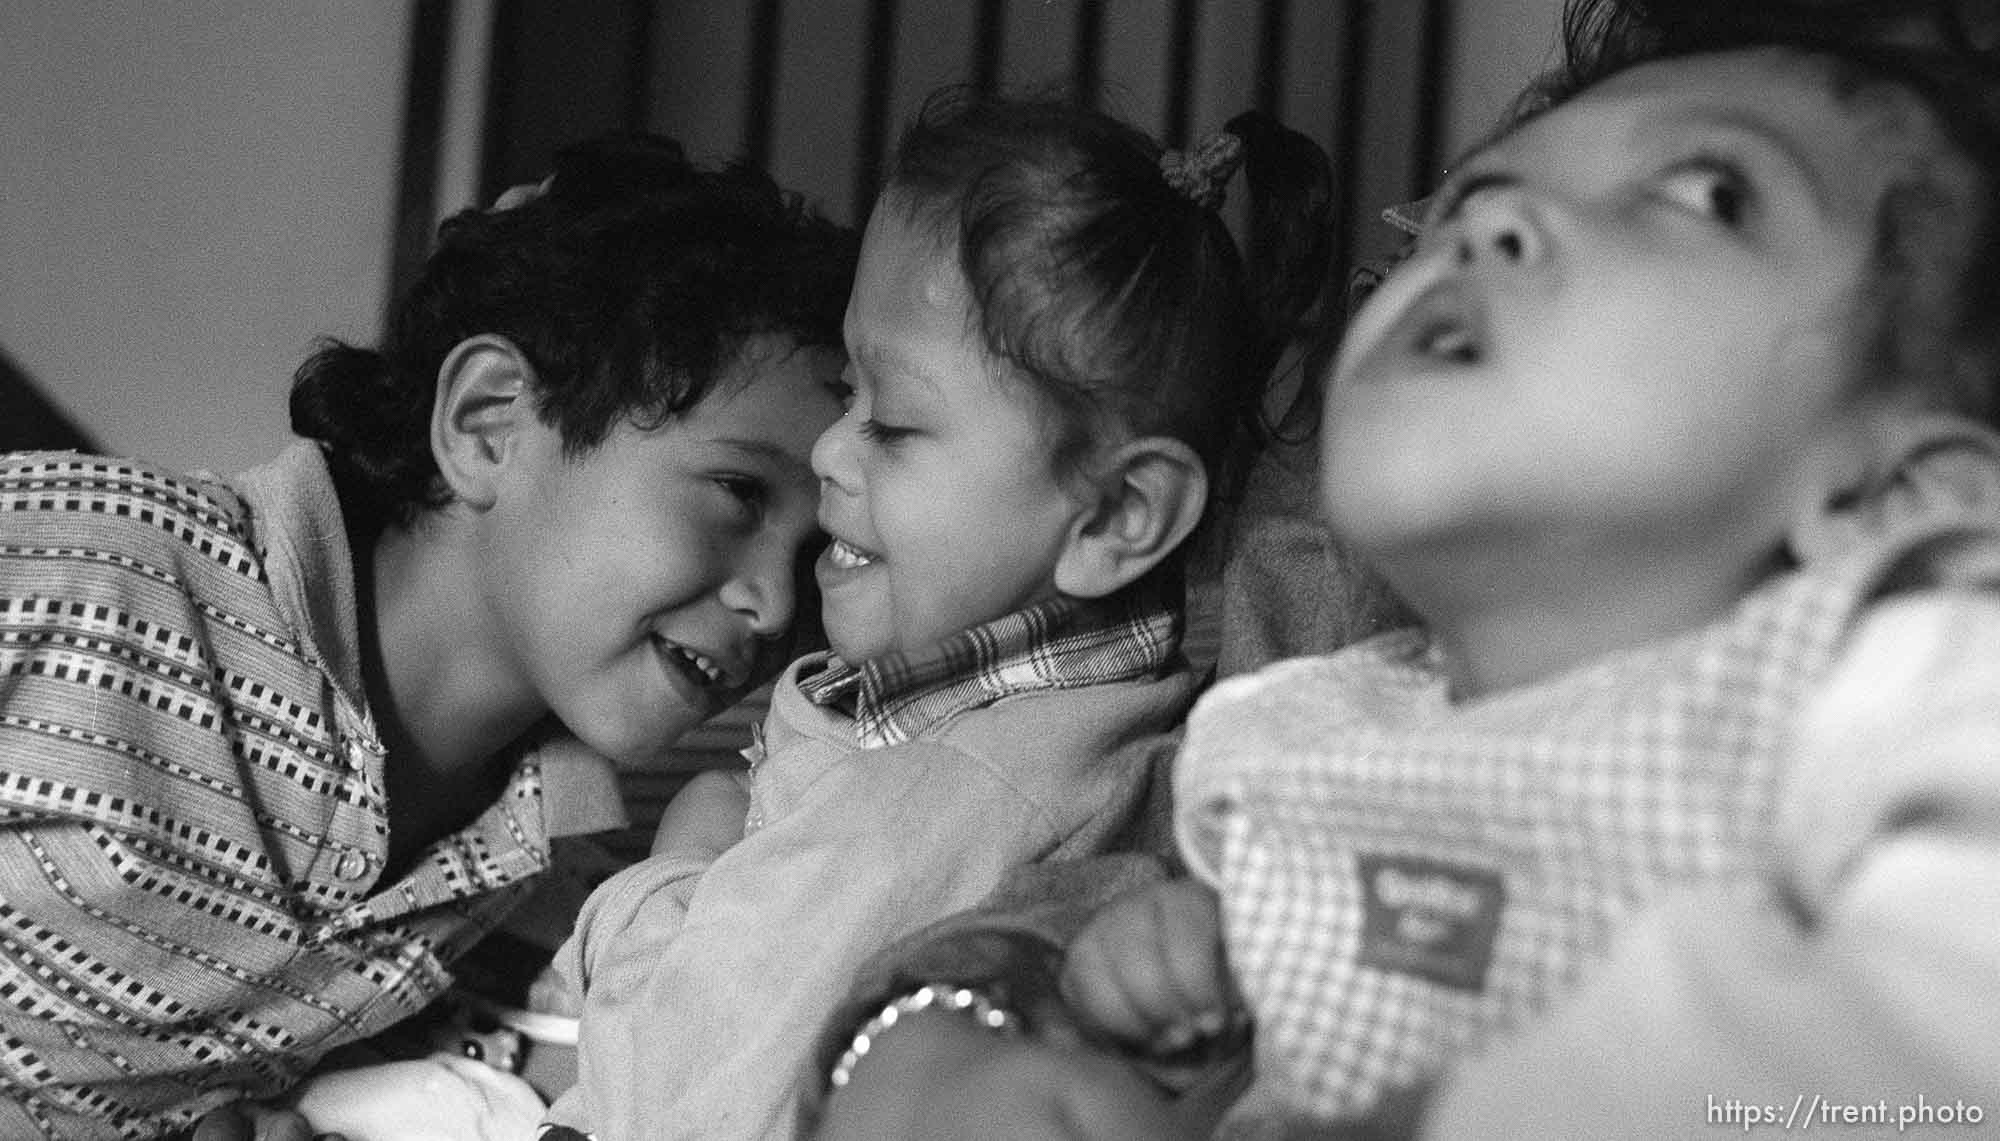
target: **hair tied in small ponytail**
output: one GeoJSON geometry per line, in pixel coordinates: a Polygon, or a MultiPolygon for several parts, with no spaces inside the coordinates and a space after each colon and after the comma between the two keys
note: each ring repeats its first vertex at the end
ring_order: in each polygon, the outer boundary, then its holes
{"type": "Polygon", "coordinates": [[[1217,209],[1224,202],[1226,184],[1243,162],[1244,146],[1242,138],[1233,132],[1223,131],[1211,136],[1190,150],[1167,150],[1160,158],[1161,173],[1171,188],[1204,209],[1217,209]]]}

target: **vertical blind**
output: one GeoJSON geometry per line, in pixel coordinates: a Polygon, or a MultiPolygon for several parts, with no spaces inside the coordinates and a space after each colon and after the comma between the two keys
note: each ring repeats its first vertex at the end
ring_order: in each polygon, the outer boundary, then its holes
{"type": "MultiPolygon", "coordinates": [[[[838,220],[861,222],[900,128],[933,89],[958,82],[988,91],[1059,91],[1126,118],[1173,146],[1187,146],[1245,108],[1263,109],[1313,137],[1332,155],[1337,178],[1336,275],[1394,240],[1376,221],[1383,206],[1415,196],[1437,171],[1450,6],[1447,0],[489,0],[478,7],[491,16],[479,197],[488,202],[507,186],[539,179],[555,149],[573,138],[608,129],[653,129],[678,137],[698,159],[749,158],[838,220]]],[[[419,0],[413,25],[394,266],[399,286],[422,257],[438,214],[467,204],[434,201],[453,0],[419,0]]]]}

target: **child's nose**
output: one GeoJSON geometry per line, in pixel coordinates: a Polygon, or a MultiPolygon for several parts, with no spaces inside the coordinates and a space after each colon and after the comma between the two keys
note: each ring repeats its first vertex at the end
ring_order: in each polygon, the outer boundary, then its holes
{"type": "Polygon", "coordinates": [[[725,584],[721,592],[721,602],[745,619],[751,632],[760,637],[772,637],[786,632],[797,614],[797,584],[795,577],[798,561],[795,549],[773,539],[760,549],[742,570],[725,584]]]}
{"type": "Polygon", "coordinates": [[[1462,214],[1456,256],[1460,264],[1468,266],[1483,263],[1513,266],[1532,264],[1542,259],[1546,243],[1530,206],[1515,189],[1486,192],[1466,204],[1462,214]]]}
{"type": "Polygon", "coordinates": [[[851,406],[842,417],[822,432],[815,442],[810,455],[811,468],[824,487],[830,484],[849,494],[853,493],[851,449],[858,417],[851,406]]]}

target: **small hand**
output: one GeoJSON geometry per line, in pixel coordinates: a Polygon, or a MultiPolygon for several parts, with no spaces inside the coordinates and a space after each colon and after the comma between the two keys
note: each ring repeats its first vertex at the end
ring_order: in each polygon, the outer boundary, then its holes
{"type": "Polygon", "coordinates": [[[1223,1033],[1243,1020],[1243,1008],[1228,971],[1222,942],[1219,902],[1214,891],[1191,879],[1162,881],[1126,893],[1099,910],[1073,942],[1065,959],[1061,985],[1063,996],[1083,1024],[1120,1042],[1159,1055],[1173,1054],[1223,1033]]]}

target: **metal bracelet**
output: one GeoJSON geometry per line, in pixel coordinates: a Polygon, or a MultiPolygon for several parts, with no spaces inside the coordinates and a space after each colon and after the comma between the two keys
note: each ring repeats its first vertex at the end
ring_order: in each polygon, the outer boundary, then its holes
{"type": "Polygon", "coordinates": [[[947,984],[930,983],[892,1000],[862,1026],[831,1071],[829,1081],[834,1089],[843,1088],[851,1079],[854,1068],[870,1051],[876,1041],[905,1016],[932,1009],[968,1013],[980,1026],[1004,1034],[1018,1029],[1019,1019],[1014,1013],[995,1004],[986,996],[975,989],[947,984]]]}

